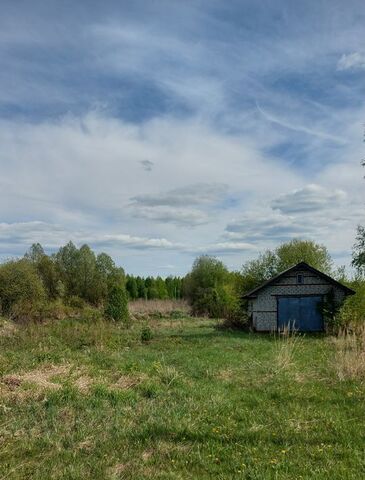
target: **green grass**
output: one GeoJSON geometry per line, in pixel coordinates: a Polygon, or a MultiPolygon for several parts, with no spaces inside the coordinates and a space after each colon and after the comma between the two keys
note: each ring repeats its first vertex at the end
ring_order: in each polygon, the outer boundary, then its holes
{"type": "Polygon", "coordinates": [[[160,479],[365,479],[365,387],[360,381],[339,381],[333,368],[334,348],[330,339],[323,337],[304,337],[296,341],[276,339],[272,336],[218,331],[210,320],[186,319],[150,320],[153,338],[148,344],[140,341],[143,324],[135,324],[128,330],[111,323],[88,323],[76,320],[20,327],[14,332],[0,337],[0,373],[2,377],[0,405],[0,479],[160,479]]]}

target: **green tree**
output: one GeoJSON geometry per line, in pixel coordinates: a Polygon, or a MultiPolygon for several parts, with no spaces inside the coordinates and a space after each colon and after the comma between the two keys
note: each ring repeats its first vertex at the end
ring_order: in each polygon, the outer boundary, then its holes
{"type": "Polygon", "coordinates": [[[40,243],[33,243],[24,256],[27,259],[36,264],[46,255],[42,246],[40,243]]]}
{"type": "Polygon", "coordinates": [[[130,299],[133,300],[137,299],[139,295],[137,283],[136,278],[133,276],[127,275],[126,284],[126,288],[130,299]]]}
{"type": "Polygon", "coordinates": [[[331,274],[333,262],[327,248],[323,245],[307,240],[294,239],[279,246],[273,251],[269,250],[259,255],[258,259],[250,260],[243,265],[241,273],[242,277],[241,283],[242,289],[242,293],[249,291],[279,273],[302,261],[327,274],[331,274]]]}
{"type": "Polygon", "coordinates": [[[66,292],[66,296],[79,295],[79,289],[78,280],[79,276],[78,273],[79,261],[78,263],[79,252],[76,246],[70,241],[67,245],[61,247],[55,255],[55,259],[56,265],[60,273],[61,280],[65,287],[66,292]]]}
{"type": "Polygon", "coordinates": [[[137,276],[136,279],[137,286],[138,292],[138,298],[147,299],[147,289],[145,284],[145,280],[139,276],[137,276]]]}
{"type": "Polygon", "coordinates": [[[5,263],[0,266],[0,293],[1,309],[4,314],[10,314],[15,305],[25,302],[32,304],[45,299],[45,293],[42,281],[38,274],[37,270],[32,262],[25,258],[20,260],[13,260],[5,263]]]}
{"type": "Polygon", "coordinates": [[[106,305],[105,310],[106,315],[111,319],[118,322],[122,321],[127,323],[129,319],[128,304],[128,298],[125,286],[119,283],[113,283],[109,285],[107,301],[106,305]]]}
{"type": "Polygon", "coordinates": [[[356,239],[355,243],[353,247],[352,260],[352,266],[357,269],[358,274],[363,276],[365,273],[365,227],[359,225],[357,228],[357,232],[356,239]]]}
{"type": "Polygon", "coordinates": [[[98,299],[97,291],[98,289],[96,284],[97,280],[96,275],[96,258],[94,253],[89,246],[85,244],[80,248],[78,252],[76,266],[77,264],[76,280],[77,278],[77,293],[80,297],[89,302],[96,303],[98,299]]]}
{"type": "Polygon", "coordinates": [[[185,289],[186,295],[192,306],[193,313],[197,315],[206,315],[216,318],[224,315],[229,305],[230,296],[228,295],[227,288],[229,284],[229,272],[223,263],[214,257],[204,255],[197,258],[193,264],[192,271],[185,277],[185,289]]]}
{"type": "Polygon", "coordinates": [[[112,258],[106,253],[102,252],[96,256],[95,269],[93,283],[93,293],[94,303],[99,304],[104,302],[107,297],[108,293],[108,285],[109,279],[113,277],[117,268],[112,258]]]}
{"type": "Polygon", "coordinates": [[[275,253],[269,250],[265,252],[258,255],[260,256],[257,259],[251,260],[245,263],[242,268],[242,292],[246,292],[251,290],[273,276],[278,272],[278,259],[275,253]]]}
{"type": "Polygon", "coordinates": [[[293,239],[293,240],[282,244],[276,249],[275,253],[277,257],[277,268],[278,272],[282,271],[302,261],[306,262],[313,267],[327,274],[331,274],[333,262],[329,253],[325,246],[310,240],[293,239]]]}
{"type": "Polygon", "coordinates": [[[157,293],[157,298],[162,299],[167,299],[168,297],[168,293],[165,282],[162,278],[158,276],[155,281],[155,286],[157,293]]]}
{"type": "Polygon", "coordinates": [[[46,255],[43,255],[38,261],[36,265],[39,274],[43,282],[48,298],[53,300],[60,296],[62,288],[60,284],[61,282],[60,277],[53,259],[46,255]]]}
{"type": "Polygon", "coordinates": [[[59,295],[60,285],[59,286],[60,278],[59,273],[57,270],[54,260],[47,255],[46,254],[41,244],[39,243],[34,243],[25,254],[24,258],[30,261],[36,268],[41,279],[42,279],[45,290],[49,299],[55,299],[59,295]]]}

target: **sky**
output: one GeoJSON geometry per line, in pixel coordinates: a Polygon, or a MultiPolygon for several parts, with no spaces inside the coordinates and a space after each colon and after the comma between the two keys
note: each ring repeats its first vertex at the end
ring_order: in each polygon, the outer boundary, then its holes
{"type": "Polygon", "coordinates": [[[326,244],[337,265],[349,265],[357,224],[364,224],[364,172],[360,160],[364,158],[365,88],[365,3],[361,0],[308,0],[299,3],[288,0],[202,0],[188,1],[143,0],[123,1],[1,0],[0,29],[0,259],[21,256],[33,242],[40,242],[50,254],[69,241],[109,253],[128,273],[144,275],[185,275],[196,256],[206,253],[220,258],[231,269],[239,269],[243,263],[265,250],[297,237],[326,244]]]}

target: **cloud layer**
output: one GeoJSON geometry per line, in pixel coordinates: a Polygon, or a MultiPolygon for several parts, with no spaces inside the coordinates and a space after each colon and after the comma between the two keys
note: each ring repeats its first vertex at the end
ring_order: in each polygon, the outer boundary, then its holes
{"type": "Polygon", "coordinates": [[[122,2],[75,4],[36,1],[19,9],[14,2],[4,0],[0,22],[0,168],[0,256],[19,255],[34,241],[41,241],[50,251],[70,239],[109,251],[129,272],[144,274],[186,273],[195,255],[207,252],[224,258],[233,269],[262,250],[294,237],[312,238],[328,245],[337,262],[348,262],[357,224],[364,222],[363,174],[360,164],[365,113],[363,72],[365,65],[362,41],[365,9],[362,1],[310,1],[303,5],[290,1],[268,2],[150,2],[139,0],[128,6],[122,2]]]}

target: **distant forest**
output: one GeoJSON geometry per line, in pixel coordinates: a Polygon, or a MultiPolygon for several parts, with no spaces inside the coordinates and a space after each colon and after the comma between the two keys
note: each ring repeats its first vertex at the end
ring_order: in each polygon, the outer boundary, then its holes
{"type": "Polygon", "coordinates": [[[142,299],[148,300],[159,299],[179,299],[183,298],[183,287],[184,279],[180,277],[176,277],[170,276],[164,279],[159,276],[155,277],[149,276],[144,278],[139,276],[127,275],[126,278],[126,287],[129,299],[131,300],[142,299]]]}

